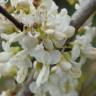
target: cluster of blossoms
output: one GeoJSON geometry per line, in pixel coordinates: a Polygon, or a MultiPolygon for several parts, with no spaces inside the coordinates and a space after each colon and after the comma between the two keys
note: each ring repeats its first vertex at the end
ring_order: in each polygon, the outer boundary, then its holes
{"type": "MultiPolygon", "coordinates": [[[[67,40],[73,36],[74,36],[75,32],[75,28],[72,26],[70,26],[71,17],[69,16],[67,11],[65,8],[60,11],[62,12],[58,12],[58,8],[56,4],[51,0],[39,0],[38,5],[35,5],[32,0],[10,0],[10,2],[7,0],[2,0],[1,5],[5,7],[8,2],[11,8],[12,6],[12,11],[10,12],[18,21],[22,22],[25,26],[23,31],[18,30],[15,26],[4,17],[0,14],[0,35],[2,39],[2,52],[0,52],[0,77],[10,76],[10,75],[16,80],[18,84],[24,84],[25,81],[26,83],[26,79],[30,74],[30,70],[31,70],[35,69],[34,78],[34,80],[29,86],[30,91],[36,95],[34,96],[49,96],[62,96],[78,96],[76,89],[78,83],[78,79],[81,75],[81,69],[82,65],[86,62],[86,58],[92,58],[92,59],[96,58],[96,49],[92,47],[91,43],[96,33],[96,29],[92,27],[88,26],[84,27],[86,32],[82,35],[77,35],[75,40],[68,45],[69,46],[65,45],[67,40]],[[71,50],[65,53],[64,49],[69,47],[73,48],[71,50]]],[[[0,96],[11,96],[4,91],[0,96]]]]}

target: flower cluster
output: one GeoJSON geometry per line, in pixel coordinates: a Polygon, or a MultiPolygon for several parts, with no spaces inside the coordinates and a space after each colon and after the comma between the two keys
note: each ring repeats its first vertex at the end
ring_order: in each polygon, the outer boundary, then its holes
{"type": "MultiPolygon", "coordinates": [[[[34,78],[34,82],[33,80],[29,87],[30,91],[36,95],[34,96],[47,96],[49,93],[49,96],[76,96],[78,95],[76,89],[76,87],[78,83],[78,79],[81,75],[81,66],[86,62],[86,58],[95,58],[96,56],[95,48],[92,47],[91,43],[96,33],[96,29],[95,28],[85,27],[86,32],[82,35],[77,35],[75,40],[68,45],[65,45],[67,40],[73,36],[74,36],[75,32],[75,28],[74,27],[70,25],[71,18],[68,14],[67,10],[65,8],[60,11],[62,12],[58,12],[58,8],[56,4],[51,0],[36,0],[39,1],[37,6],[34,4],[34,0],[10,0],[10,3],[8,2],[11,8],[10,14],[12,14],[17,20],[21,22],[25,25],[23,30],[22,32],[16,28],[13,24],[0,15],[0,35],[2,39],[2,52],[0,52],[0,77],[10,76],[11,75],[16,80],[18,84],[21,84],[25,82],[27,77],[30,73],[30,69],[31,70],[35,69],[34,78]],[[73,50],[71,51],[65,52],[64,49],[69,47],[73,50]]],[[[3,92],[0,96],[7,96],[5,92],[3,92]]],[[[5,6],[4,0],[1,3],[5,6]]]]}

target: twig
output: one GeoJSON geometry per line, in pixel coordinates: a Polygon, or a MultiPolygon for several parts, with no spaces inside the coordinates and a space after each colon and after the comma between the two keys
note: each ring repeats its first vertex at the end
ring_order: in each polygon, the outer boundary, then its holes
{"type": "Polygon", "coordinates": [[[86,21],[96,10],[96,0],[91,0],[88,2],[86,2],[86,4],[80,7],[73,15],[71,19],[70,25],[75,27],[76,31],[73,37],[72,37],[66,41],[65,45],[68,44],[73,40],[74,40],[75,37],[78,31],[78,30],[86,21]]]}
{"type": "Polygon", "coordinates": [[[1,6],[0,7],[0,13],[12,22],[19,30],[23,31],[23,28],[24,24],[19,22],[20,21],[18,21],[11,15],[1,6]]]}
{"type": "Polygon", "coordinates": [[[85,22],[96,10],[96,0],[90,0],[89,2],[85,1],[87,3],[81,7],[73,14],[70,25],[74,26],[77,30],[82,26],[85,22]]]}

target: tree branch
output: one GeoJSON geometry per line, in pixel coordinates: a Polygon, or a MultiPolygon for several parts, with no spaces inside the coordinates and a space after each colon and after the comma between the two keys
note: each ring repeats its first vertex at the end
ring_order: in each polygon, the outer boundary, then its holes
{"type": "Polygon", "coordinates": [[[23,31],[23,28],[24,24],[18,21],[11,15],[1,6],[0,7],[0,13],[12,22],[19,30],[23,31]]]}
{"type": "Polygon", "coordinates": [[[71,20],[70,25],[74,26],[77,30],[82,26],[85,22],[96,10],[96,0],[91,0],[87,3],[87,1],[85,1],[86,3],[85,5],[79,8],[80,9],[76,11],[73,15],[71,20]]]}
{"type": "Polygon", "coordinates": [[[71,19],[70,25],[74,27],[75,27],[76,31],[73,37],[69,38],[66,42],[65,44],[69,44],[70,42],[70,41],[74,40],[75,37],[78,31],[78,30],[87,20],[96,10],[96,0],[91,0],[88,2],[86,2],[86,4],[80,7],[73,15],[71,19]]]}

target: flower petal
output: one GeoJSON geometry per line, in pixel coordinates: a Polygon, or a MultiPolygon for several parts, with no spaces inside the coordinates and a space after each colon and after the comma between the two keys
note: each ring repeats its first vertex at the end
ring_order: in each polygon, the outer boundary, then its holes
{"type": "Polygon", "coordinates": [[[61,59],[61,55],[59,51],[57,50],[53,50],[55,51],[51,51],[49,52],[50,56],[50,59],[48,60],[48,64],[55,64],[59,63],[59,62],[61,59]]]}
{"type": "Polygon", "coordinates": [[[75,44],[77,45],[73,45],[75,46],[73,47],[71,55],[72,55],[72,59],[73,61],[77,59],[80,55],[80,49],[79,45],[75,44]]]}
{"type": "Polygon", "coordinates": [[[36,83],[38,87],[42,84],[43,84],[48,80],[49,74],[49,65],[45,65],[47,66],[43,65],[43,67],[36,81],[36,83]]]}

